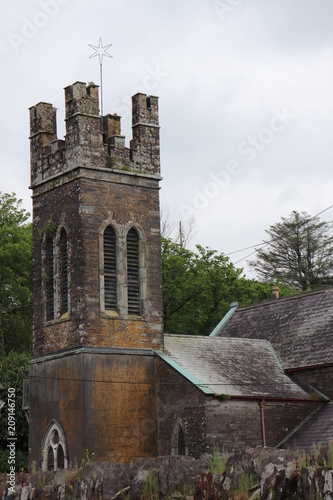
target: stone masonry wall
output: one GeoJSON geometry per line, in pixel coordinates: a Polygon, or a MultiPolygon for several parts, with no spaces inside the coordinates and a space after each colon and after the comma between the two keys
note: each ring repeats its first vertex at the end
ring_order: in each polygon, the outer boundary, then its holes
{"type": "Polygon", "coordinates": [[[298,378],[296,379],[302,380],[309,384],[327,397],[332,400],[333,398],[333,386],[332,382],[333,378],[333,366],[327,366],[325,367],[305,370],[301,370],[293,373],[298,378]]]}
{"type": "MultiPolygon", "coordinates": [[[[96,86],[77,82],[65,88],[66,114],[66,136],[64,141],[58,141],[56,133],[55,109],[51,104],[40,103],[30,109],[31,151],[31,180],[33,191],[34,265],[34,352],[35,356],[78,345],[161,348],[162,343],[162,307],[161,252],[159,217],[159,146],[158,99],[140,94],[133,96],[133,126],[135,130],[131,151],[125,154],[123,137],[120,130],[120,118],[115,115],[99,116],[98,91],[96,86]],[[67,231],[68,243],[69,312],[65,317],[60,317],[60,305],[57,293],[55,299],[55,316],[53,321],[46,321],[46,294],[47,284],[45,239],[50,226],[56,232],[52,235],[56,244],[59,239],[61,227],[67,231]],[[120,261],[118,280],[118,309],[107,314],[103,305],[103,231],[108,224],[112,224],[117,233],[118,256],[120,261]],[[127,311],[126,236],[130,227],[136,227],[140,237],[140,315],[129,315],[127,311]]],[[[55,244],[55,291],[59,290],[57,270],[57,245],[55,244]]]]}
{"type": "Polygon", "coordinates": [[[202,453],[206,452],[206,412],[205,408],[206,400],[206,396],[192,384],[165,362],[157,358],[156,363],[157,405],[158,450],[158,455],[166,455],[171,454],[172,448],[173,434],[177,429],[177,423],[180,419],[182,423],[185,436],[185,442],[189,455],[198,458],[202,453]]]}
{"type": "Polygon", "coordinates": [[[86,458],[87,450],[92,459],[116,462],[129,462],[138,458],[157,455],[155,390],[154,369],[155,361],[154,356],[139,351],[135,353],[117,352],[98,352],[88,351],[67,353],[67,355],[31,364],[30,379],[30,391],[32,395],[30,406],[30,418],[33,423],[30,427],[30,439],[31,459],[40,464],[42,450],[41,445],[45,430],[52,420],[56,420],[63,428],[67,443],[69,465],[81,464],[82,459],[86,458]]]}
{"type": "Polygon", "coordinates": [[[294,429],[306,418],[314,411],[317,406],[316,402],[312,404],[290,403],[274,403],[266,402],[264,407],[265,417],[266,440],[267,446],[276,446],[294,429]]]}
{"type": "Polygon", "coordinates": [[[218,445],[220,450],[227,449],[230,453],[236,448],[243,446],[262,446],[262,434],[260,408],[258,402],[254,401],[221,401],[217,399],[209,399],[206,404],[207,414],[207,445],[212,453],[214,445],[218,445]]]}
{"type": "Polygon", "coordinates": [[[138,186],[123,182],[118,184],[99,179],[93,174],[90,178],[77,178],[34,198],[34,292],[35,304],[34,327],[34,354],[38,355],[56,350],[83,344],[104,346],[160,348],[162,340],[162,297],[159,218],[159,203],[158,190],[152,189],[148,182],[138,186]],[[143,314],[138,317],[128,316],[125,310],[120,309],[112,316],[105,315],[101,309],[100,252],[102,232],[109,222],[114,223],[123,233],[120,237],[122,247],[121,257],[125,259],[126,230],[133,225],[142,229],[145,246],[145,298],[143,314]],[[69,288],[70,306],[69,317],[62,321],[56,317],[54,321],[46,322],[45,311],[45,291],[43,259],[43,238],[38,237],[51,220],[57,228],[66,228],[69,245],[69,288]]]}

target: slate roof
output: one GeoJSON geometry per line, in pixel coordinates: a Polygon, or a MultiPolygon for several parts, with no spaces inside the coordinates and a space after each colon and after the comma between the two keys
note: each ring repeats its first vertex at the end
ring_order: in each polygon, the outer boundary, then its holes
{"type": "Polygon", "coordinates": [[[225,325],[220,334],[224,337],[234,337],[246,339],[265,339],[270,341],[284,369],[302,368],[333,363],[333,288],[263,303],[247,307],[238,308],[229,322],[225,325]]]}
{"type": "Polygon", "coordinates": [[[291,435],[278,446],[281,448],[287,448],[297,450],[302,450],[309,452],[313,449],[314,443],[317,446],[326,444],[333,439],[333,404],[326,404],[328,405],[323,405],[314,411],[308,419],[291,435]]]}
{"type": "Polygon", "coordinates": [[[227,394],[231,396],[288,399],[308,399],[308,394],[285,375],[275,356],[274,352],[269,342],[261,340],[237,339],[229,339],[218,337],[207,337],[176,335],[164,335],[164,354],[171,358],[172,362],[181,368],[188,378],[200,388],[209,389],[212,394],[227,394]]]}

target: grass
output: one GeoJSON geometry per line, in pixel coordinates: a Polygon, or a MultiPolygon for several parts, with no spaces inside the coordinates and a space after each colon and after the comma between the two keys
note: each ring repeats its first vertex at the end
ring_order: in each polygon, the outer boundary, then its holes
{"type": "Polygon", "coordinates": [[[330,440],[329,443],[328,448],[327,465],[330,469],[333,469],[333,440],[330,440]]]}
{"type": "Polygon", "coordinates": [[[142,492],[140,498],[143,500],[158,500],[158,479],[155,471],[153,470],[149,471],[146,479],[143,484],[142,492]]]}
{"type": "Polygon", "coordinates": [[[238,480],[232,485],[231,490],[232,491],[234,495],[241,495],[243,499],[244,498],[248,498],[248,492],[254,488],[254,487],[258,487],[259,489],[259,477],[254,474],[247,475],[243,474],[245,475],[240,476],[238,480]]]}
{"type": "Polygon", "coordinates": [[[227,449],[223,447],[223,449],[222,453],[220,453],[218,444],[214,444],[213,447],[213,457],[209,465],[210,471],[213,473],[221,474],[225,472],[227,461],[228,463],[228,458],[229,458],[227,449]]]}

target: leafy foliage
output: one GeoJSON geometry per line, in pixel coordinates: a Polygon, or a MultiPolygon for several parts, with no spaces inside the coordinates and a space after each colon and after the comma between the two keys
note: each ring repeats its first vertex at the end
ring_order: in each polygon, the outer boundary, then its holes
{"type": "Polygon", "coordinates": [[[299,213],[295,211],[287,218],[282,218],[282,222],[274,224],[266,232],[270,238],[265,242],[268,246],[257,250],[257,259],[249,263],[256,270],[260,278],[266,281],[273,281],[278,280],[289,287],[303,291],[316,289],[324,286],[333,284],[333,237],[328,223],[321,221],[317,216],[311,217],[305,212],[299,213]]]}
{"type": "Polygon", "coordinates": [[[197,245],[197,251],[194,252],[179,245],[168,239],[162,239],[162,265],[163,299],[165,330],[170,333],[204,335],[208,335],[229,309],[231,302],[238,301],[240,305],[244,305],[270,298],[271,294],[271,289],[270,285],[260,283],[241,277],[242,269],[236,269],[226,256],[213,250],[197,245]]]}
{"type": "Polygon", "coordinates": [[[23,379],[27,379],[29,370],[28,365],[30,355],[26,353],[16,353],[12,351],[9,355],[0,359],[0,380],[5,389],[4,393],[0,397],[5,403],[1,411],[0,424],[0,448],[2,451],[0,455],[0,472],[5,472],[7,464],[8,454],[7,448],[8,412],[7,398],[8,396],[8,388],[15,388],[15,430],[17,439],[16,448],[16,471],[23,467],[27,470],[28,442],[28,424],[26,416],[22,408],[23,386],[23,379]]]}
{"type": "Polygon", "coordinates": [[[12,350],[21,351],[31,351],[32,335],[32,225],[26,222],[31,214],[20,208],[21,202],[14,194],[0,193],[0,352],[4,355],[12,350]]]}

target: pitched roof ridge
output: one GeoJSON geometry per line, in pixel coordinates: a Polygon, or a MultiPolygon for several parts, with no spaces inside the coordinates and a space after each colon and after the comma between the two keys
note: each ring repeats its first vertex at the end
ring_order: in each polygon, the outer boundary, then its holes
{"type": "Polygon", "coordinates": [[[193,335],[173,334],[165,334],[164,337],[173,338],[187,338],[192,340],[195,339],[206,339],[210,341],[215,340],[220,342],[224,342],[235,341],[238,343],[242,342],[251,343],[262,343],[269,344],[269,341],[265,339],[258,339],[238,337],[226,337],[220,336],[212,337],[208,335],[193,335]]]}
{"type": "Polygon", "coordinates": [[[235,314],[236,314],[240,311],[248,310],[266,306],[278,305],[285,302],[295,300],[299,300],[308,297],[312,295],[322,295],[328,292],[333,292],[333,287],[328,289],[324,289],[307,292],[300,293],[290,296],[277,299],[264,301],[246,306],[239,306],[235,314]]]}

